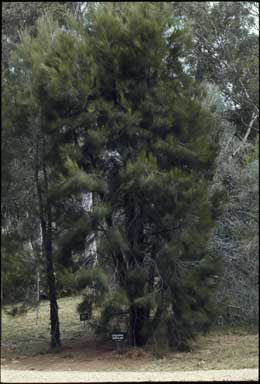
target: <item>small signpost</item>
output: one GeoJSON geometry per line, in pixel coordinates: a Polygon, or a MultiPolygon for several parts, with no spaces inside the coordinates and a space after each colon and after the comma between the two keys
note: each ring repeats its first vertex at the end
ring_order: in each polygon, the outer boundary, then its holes
{"type": "Polygon", "coordinates": [[[219,315],[217,318],[217,325],[221,327],[223,327],[224,323],[224,319],[222,315],[219,315]]]}
{"type": "Polygon", "coordinates": [[[111,338],[114,343],[115,341],[116,347],[116,348],[119,353],[123,351],[124,347],[127,346],[128,341],[127,332],[123,332],[119,331],[120,332],[115,332],[111,334],[111,338]]]}
{"type": "Polygon", "coordinates": [[[85,326],[85,321],[89,319],[89,317],[88,313],[81,313],[80,316],[80,321],[84,321],[84,328],[85,326]]]}
{"type": "Polygon", "coordinates": [[[231,305],[227,306],[227,313],[228,319],[232,326],[236,325],[239,322],[240,318],[240,307],[231,305]]]}

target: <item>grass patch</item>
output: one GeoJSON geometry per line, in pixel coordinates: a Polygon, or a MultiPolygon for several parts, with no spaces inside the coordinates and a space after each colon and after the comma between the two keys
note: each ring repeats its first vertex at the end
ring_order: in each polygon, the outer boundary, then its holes
{"type": "MultiPolygon", "coordinates": [[[[49,352],[50,334],[49,322],[50,314],[49,301],[42,301],[40,304],[37,325],[36,322],[36,309],[31,309],[26,313],[22,315],[14,317],[7,315],[2,309],[2,336],[1,340],[2,348],[2,357],[7,358],[18,355],[29,355],[42,353],[43,354],[49,352]]],[[[81,296],[76,296],[74,297],[64,298],[58,299],[60,326],[62,340],[66,343],[74,339],[78,339],[90,331],[88,327],[83,328],[83,323],[79,321],[79,315],[76,310],[77,305],[81,300],[81,296]]]]}
{"type": "Polygon", "coordinates": [[[62,369],[102,371],[121,370],[148,371],[202,370],[213,369],[228,369],[257,368],[259,351],[258,336],[256,332],[245,327],[213,328],[209,335],[197,337],[192,346],[191,352],[181,353],[173,352],[167,353],[163,358],[157,359],[148,349],[141,351],[130,350],[122,355],[116,354],[114,350],[108,349],[95,338],[93,338],[93,332],[86,321],[86,328],[80,320],[76,308],[81,299],[80,296],[64,298],[58,299],[61,335],[63,347],[55,356],[49,347],[50,338],[49,323],[49,303],[44,301],[40,304],[38,321],[36,325],[36,311],[31,309],[28,313],[18,317],[11,317],[2,310],[2,335],[1,339],[2,349],[2,360],[5,364],[15,359],[19,365],[35,367],[41,363],[47,369],[62,369]]]}

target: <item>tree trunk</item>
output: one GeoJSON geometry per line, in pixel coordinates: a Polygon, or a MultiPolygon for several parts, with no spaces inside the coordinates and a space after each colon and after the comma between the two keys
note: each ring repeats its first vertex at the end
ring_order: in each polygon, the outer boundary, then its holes
{"type": "Polygon", "coordinates": [[[50,311],[51,333],[51,347],[56,348],[61,346],[60,338],[59,319],[58,312],[57,297],[56,288],[56,284],[53,265],[53,256],[52,247],[51,232],[47,231],[47,236],[44,243],[44,247],[47,265],[47,280],[49,289],[50,311]]]}
{"type": "MultiPolygon", "coordinates": [[[[94,267],[98,264],[97,253],[97,249],[95,237],[93,233],[86,235],[86,237],[84,255],[84,262],[85,266],[90,265],[94,267]]],[[[91,212],[93,209],[93,194],[94,193],[91,192],[87,193],[82,193],[81,197],[82,201],[82,206],[85,212],[91,212]]]]}
{"type": "Polygon", "coordinates": [[[41,223],[42,235],[42,241],[43,251],[46,259],[47,281],[49,290],[50,310],[51,336],[51,348],[56,348],[61,346],[60,336],[59,321],[57,300],[56,285],[53,263],[52,236],[52,218],[51,207],[48,196],[48,183],[46,166],[45,161],[45,146],[44,137],[42,137],[42,147],[41,156],[44,184],[44,191],[39,182],[39,171],[40,167],[39,156],[40,135],[37,131],[35,157],[35,178],[39,203],[39,214],[41,223]]]}
{"type": "Polygon", "coordinates": [[[125,201],[126,226],[126,233],[131,250],[131,255],[129,255],[132,265],[136,265],[136,263],[142,263],[144,257],[142,252],[142,248],[144,239],[144,229],[143,224],[142,209],[140,205],[135,201],[133,197],[128,196],[125,201]]]}
{"type": "MultiPolygon", "coordinates": [[[[130,261],[130,265],[134,266],[142,264],[144,256],[142,250],[143,243],[144,239],[144,230],[142,213],[142,209],[140,205],[130,196],[125,200],[126,218],[126,232],[128,240],[131,250],[131,254],[129,255],[130,261]]],[[[134,346],[143,346],[147,343],[148,337],[147,332],[145,332],[145,327],[149,318],[150,311],[146,308],[132,304],[130,311],[130,324],[132,344],[134,346]]]]}
{"type": "Polygon", "coordinates": [[[149,310],[145,308],[141,307],[137,307],[133,304],[131,307],[130,319],[131,337],[132,342],[132,346],[136,346],[141,347],[145,345],[148,339],[148,335],[145,331],[145,325],[146,325],[149,318],[149,310]]]}

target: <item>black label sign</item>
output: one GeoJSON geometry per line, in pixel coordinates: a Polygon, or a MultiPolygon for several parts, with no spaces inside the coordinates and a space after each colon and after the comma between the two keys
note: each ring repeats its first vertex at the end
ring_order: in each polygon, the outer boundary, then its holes
{"type": "Polygon", "coordinates": [[[83,321],[88,320],[89,316],[88,317],[88,313],[81,313],[80,316],[80,321],[83,321]]]}
{"type": "Polygon", "coordinates": [[[127,340],[127,333],[125,332],[115,332],[117,333],[112,333],[111,337],[113,341],[120,342],[118,341],[123,341],[127,340]]]}

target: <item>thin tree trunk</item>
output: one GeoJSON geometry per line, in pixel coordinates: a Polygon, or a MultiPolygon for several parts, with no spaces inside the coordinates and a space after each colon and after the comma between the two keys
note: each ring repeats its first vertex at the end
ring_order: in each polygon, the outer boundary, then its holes
{"type": "Polygon", "coordinates": [[[140,347],[145,345],[148,339],[148,335],[144,331],[145,324],[147,324],[147,320],[149,319],[149,309],[142,307],[137,307],[136,305],[132,305],[131,307],[130,314],[130,320],[131,334],[132,346],[138,346],[140,347]]]}
{"type": "Polygon", "coordinates": [[[252,129],[254,123],[258,116],[256,112],[255,111],[252,115],[252,117],[247,130],[245,135],[241,143],[232,154],[230,157],[231,158],[235,156],[245,145],[247,142],[248,137],[252,129]]]}
{"type": "MultiPolygon", "coordinates": [[[[141,252],[144,239],[144,230],[142,218],[142,210],[140,206],[135,202],[130,195],[125,201],[126,217],[126,232],[131,251],[130,257],[132,266],[142,265],[143,259],[143,253],[141,252]]],[[[145,327],[149,318],[150,310],[144,307],[138,306],[132,303],[130,310],[130,324],[132,344],[134,346],[144,346],[148,340],[148,336],[144,333],[145,327]]]]}
{"type": "MultiPolygon", "coordinates": [[[[90,263],[93,267],[97,265],[98,264],[97,253],[97,249],[95,237],[93,233],[86,235],[86,237],[84,255],[84,264],[87,265],[90,263]],[[94,239],[91,241],[92,237],[94,239]]],[[[85,212],[91,212],[93,209],[93,194],[94,193],[91,192],[87,193],[82,193],[81,197],[82,199],[82,206],[85,212]]]]}
{"type": "Polygon", "coordinates": [[[36,325],[38,324],[39,314],[40,298],[40,276],[38,268],[37,267],[36,277],[37,281],[36,279],[36,299],[37,303],[36,310],[36,325]]]}
{"type": "MultiPolygon", "coordinates": [[[[113,261],[115,269],[115,275],[117,284],[118,282],[119,287],[126,288],[127,280],[127,262],[121,250],[119,249],[113,253],[113,261]]],[[[106,222],[109,229],[113,228],[113,220],[112,215],[110,215],[106,218],[106,222]]]]}
{"type": "Polygon", "coordinates": [[[38,262],[37,257],[37,253],[33,245],[33,241],[31,238],[30,241],[28,243],[29,248],[30,248],[32,259],[33,259],[35,264],[36,280],[36,326],[38,323],[39,312],[40,298],[40,278],[38,262]]]}
{"type": "Polygon", "coordinates": [[[3,294],[3,279],[1,279],[1,306],[3,306],[3,297],[4,299],[3,294]]]}
{"type": "Polygon", "coordinates": [[[35,163],[35,178],[39,203],[39,209],[42,232],[42,239],[43,251],[46,259],[47,275],[47,281],[49,290],[50,310],[51,334],[51,347],[56,348],[61,346],[60,336],[59,321],[55,278],[53,264],[52,237],[52,219],[51,208],[48,196],[48,184],[45,160],[45,143],[43,138],[41,158],[42,162],[44,181],[44,187],[45,200],[43,197],[43,193],[39,181],[39,155],[40,135],[37,131],[36,140],[35,163]]]}

